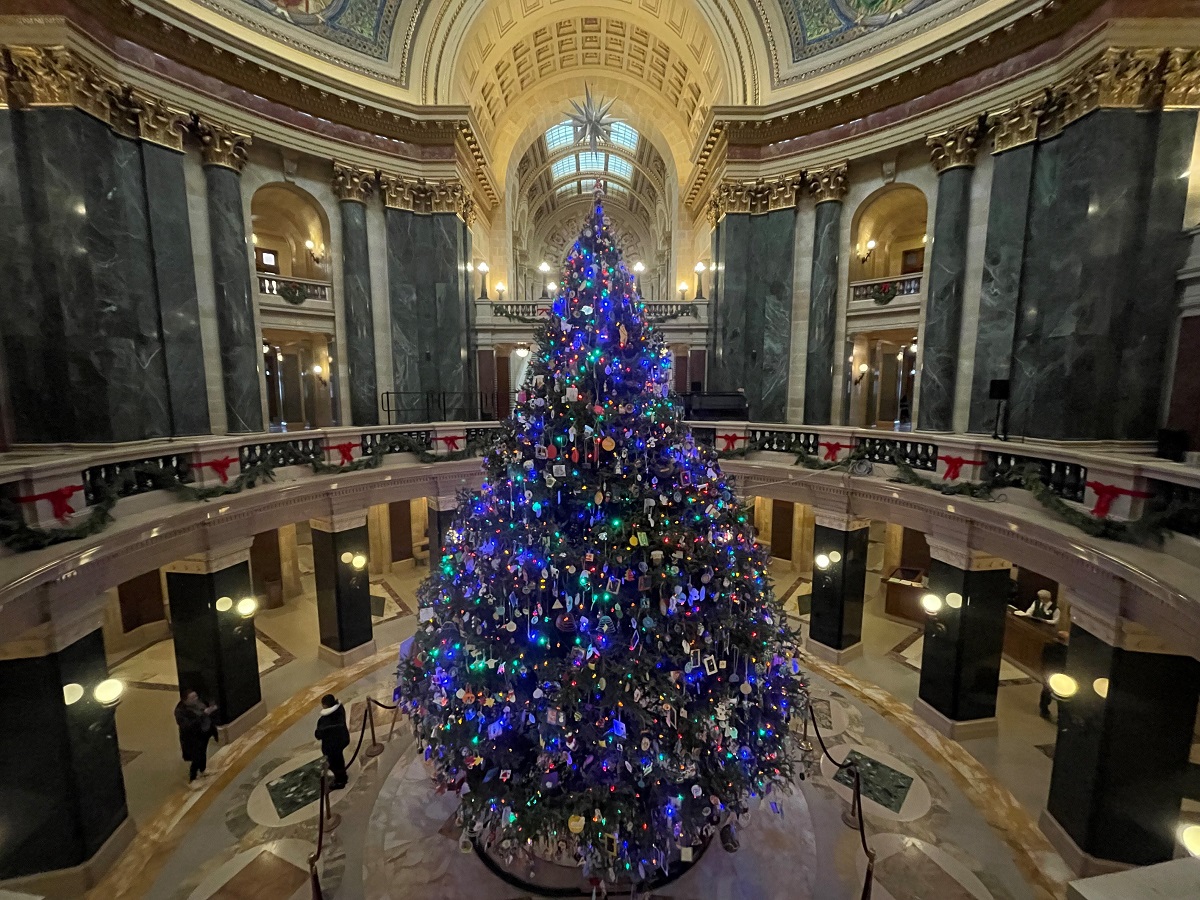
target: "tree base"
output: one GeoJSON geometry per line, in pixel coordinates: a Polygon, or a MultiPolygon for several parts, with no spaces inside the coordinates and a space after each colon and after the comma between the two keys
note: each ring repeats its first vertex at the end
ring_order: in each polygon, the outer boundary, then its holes
{"type": "MultiPolygon", "coordinates": [[[[559,898],[592,898],[593,890],[581,867],[569,866],[538,859],[533,862],[530,878],[524,877],[507,864],[475,840],[471,842],[476,854],[491,872],[510,885],[535,896],[559,898]]],[[[642,882],[618,878],[617,883],[608,883],[608,897],[629,896],[635,888],[642,894],[648,894],[679,879],[698,863],[708,849],[710,841],[693,848],[693,858],[689,863],[678,860],[671,862],[666,875],[656,868],[656,876],[642,882]]],[[[520,865],[523,869],[528,863],[527,857],[520,865]]]]}

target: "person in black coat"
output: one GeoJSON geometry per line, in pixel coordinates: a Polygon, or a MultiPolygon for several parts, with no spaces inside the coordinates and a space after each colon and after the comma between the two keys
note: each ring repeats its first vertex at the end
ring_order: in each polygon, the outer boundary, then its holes
{"type": "Polygon", "coordinates": [[[322,749],[334,778],[332,789],[343,789],[347,784],[348,778],[344,752],[350,741],[350,737],[345,710],[332,694],[327,694],[322,699],[322,708],[315,732],[315,736],[321,743],[322,749]]]}
{"type": "Polygon", "coordinates": [[[193,783],[198,776],[205,774],[207,762],[207,747],[214,734],[214,730],[211,717],[218,707],[214,705],[206,705],[199,697],[196,691],[188,689],[184,692],[174,711],[174,717],[178,728],[183,761],[190,762],[189,783],[193,783]]]}

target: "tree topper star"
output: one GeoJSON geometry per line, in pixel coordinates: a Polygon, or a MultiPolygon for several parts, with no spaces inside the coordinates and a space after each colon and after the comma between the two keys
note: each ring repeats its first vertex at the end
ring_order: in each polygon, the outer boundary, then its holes
{"type": "Polygon", "coordinates": [[[587,141],[592,152],[597,152],[598,142],[611,143],[612,119],[607,115],[614,101],[605,102],[602,97],[598,103],[594,101],[590,93],[590,87],[585,84],[585,101],[582,107],[575,101],[570,101],[576,113],[568,114],[573,126],[575,144],[587,141]]]}

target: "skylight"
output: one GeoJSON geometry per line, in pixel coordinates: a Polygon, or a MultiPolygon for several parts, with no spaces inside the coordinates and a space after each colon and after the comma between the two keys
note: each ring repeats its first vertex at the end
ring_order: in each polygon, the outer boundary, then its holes
{"type": "Polygon", "coordinates": [[[635,150],[638,142],[638,132],[626,123],[618,121],[613,123],[611,131],[612,142],[616,145],[631,150],[635,150]]]}
{"type": "Polygon", "coordinates": [[[607,170],[611,173],[628,180],[632,178],[633,167],[630,162],[622,158],[610,155],[608,158],[608,165],[607,170]]]}
{"type": "Polygon", "coordinates": [[[579,171],[583,172],[598,171],[604,171],[607,154],[598,152],[583,152],[578,155],[579,163],[579,171]]]}
{"type": "Polygon", "coordinates": [[[552,151],[568,145],[572,143],[574,138],[573,126],[569,120],[551,127],[545,134],[545,139],[548,149],[552,151]]]}
{"type": "Polygon", "coordinates": [[[577,171],[576,166],[576,157],[570,156],[559,160],[554,163],[551,168],[552,175],[555,180],[562,178],[577,171]]]}

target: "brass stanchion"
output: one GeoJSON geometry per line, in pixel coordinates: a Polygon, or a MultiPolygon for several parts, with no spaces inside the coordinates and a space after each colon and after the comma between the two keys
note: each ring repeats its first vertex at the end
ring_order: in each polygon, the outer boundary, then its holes
{"type": "Polygon", "coordinates": [[[365,714],[370,728],[371,736],[371,744],[364,750],[366,757],[373,758],[382,754],[385,748],[377,739],[373,717],[372,702],[368,697],[365,714]]]}
{"type": "Polygon", "coordinates": [[[332,812],[329,796],[329,791],[323,788],[322,795],[323,817],[325,831],[332,832],[341,824],[341,818],[340,814],[332,812]]]}

